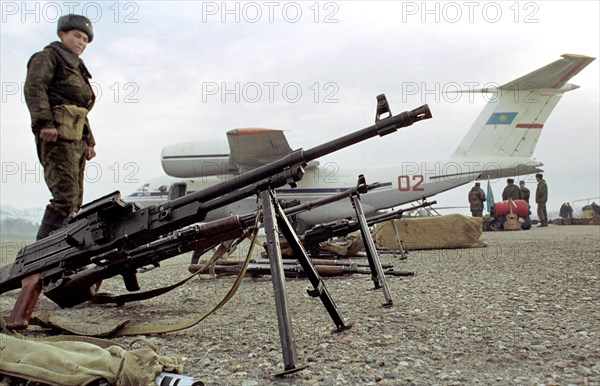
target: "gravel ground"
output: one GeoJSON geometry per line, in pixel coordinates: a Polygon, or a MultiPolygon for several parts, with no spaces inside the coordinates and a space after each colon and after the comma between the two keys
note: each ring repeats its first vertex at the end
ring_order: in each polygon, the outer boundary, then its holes
{"type": "MultiPolygon", "coordinates": [[[[453,250],[412,251],[407,261],[400,261],[391,255],[381,255],[382,263],[393,263],[396,269],[414,271],[414,277],[389,277],[388,281],[394,300],[393,308],[382,308],[383,292],[374,290],[369,276],[360,275],[326,279],[326,285],[344,319],[354,327],[340,334],[332,334],[333,324],[320,301],[307,296],[308,281],[288,278],[286,285],[299,362],[308,365],[307,369],[281,379],[272,375],[284,369],[270,277],[246,278],[237,293],[225,306],[196,327],[184,331],[149,337],[164,354],[180,354],[186,358],[185,372],[211,385],[471,385],[600,385],[600,226],[552,226],[528,231],[485,233],[481,237],[489,246],[485,248],[453,250]]],[[[118,307],[109,305],[82,305],[64,311],[43,297],[35,310],[80,321],[92,328],[98,323],[128,319],[135,323],[167,324],[191,316],[201,316],[218,303],[234,282],[232,277],[213,279],[203,277],[159,298],[118,307]]],[[[164,262],[161,268],[140,276],[143,288],[170,283],[186,274],[190,256],[181,256],[164,262]]],[[[7,315],[16,297],[16,291],[0,296],[0,310],[7,315]]],[[[104,282],[104,290],[118,292],[122,287],[117,279],[104,282]]],[[[126,344],[131,337],[115,339],[126,344]]]]}

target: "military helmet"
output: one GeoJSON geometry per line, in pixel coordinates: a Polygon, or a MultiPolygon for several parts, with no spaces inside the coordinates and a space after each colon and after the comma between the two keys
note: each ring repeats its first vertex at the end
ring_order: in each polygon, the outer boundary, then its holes
{"type": "Polygon", "coordinates": [[[80,30],[88,35],[88,42],[92,42],[93,38],[93,29],[92,24],[88,18],[84,16],[80,15],[72,14],[67,14],[69,15],[64,15],[59,18],[57,28],[57,34],[61,31],[67,32],[74,29],[80,30]]]}

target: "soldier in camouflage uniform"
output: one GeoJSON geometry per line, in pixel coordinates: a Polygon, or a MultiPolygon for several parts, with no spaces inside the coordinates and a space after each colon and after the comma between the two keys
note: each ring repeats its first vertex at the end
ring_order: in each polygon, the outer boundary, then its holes
{"type": "Polygon", "coordinates": [[[519,182],[519,186],[521,193],[521,198],[526,201],[529,206],[530,193],[530,190],[525,186],[525,182],[526,181],[522,180],[519,182]]]}
{"type": "Polygon", "coordinates": [[[517,200],[522,198],[521,196],[521,192],[520,188],[516,185],[514,183],[514,179],[510,178],[508,179],[507,180],[507,185],[504,189],[502,195],[502,199],[503,201],[512,200],[517,200]]]}
{"type": "Polygon", "coordinates": [[[89,80],[91,76],[80,57],[89,42],[93,41],[93,30],[90,21],[84,16],[71,14],[59,17],[57,33],[61,41],[52,43],[31,57],[27,65],[28,70],[24,90],[25,98],[31,117],[31,126],[34,134],[38,157],[44,169],[44,177],[52,196],[50,203],[46,208],[37,236],[37,240],[45,237],[53,231],[62,227],[70,214],[78,211],[83,201],[83,186],[85,163],[95,156],[95,143],[86,113],[94,106],[95,96],[89,80]]]}
{"type": "Polygon", "coordinates": [[[548,188],[546,183],[543,178],[543,174],[539,173],[535,176],[538,183],[536,190],[536,195],[537,213],[541,224],[537,227],[548,227],[548,218],[547,214],[546,205],[548,198],[548,188]]]}
{"type": "Polygon", "coordinates": [[[480,187],[480,183],[477,181],[468,194],[468,200],[470,204],[470,210],[473,217],[482,217],[484,205],[482,204],[486,201],[486,197],[484,191],[480,187]]]}
{"type": "Polygon", "coordinates": [[[528,215],[525,217],[523,217],[524,222],[521,225],[521,226],[523,230],[527,230],[531,228],[531,218],[530,220],[531,211],[530,209],[531,207],[529,203],[530,197],[530,190],[525,186],[525,182],[526,181],[523,180],[519,181],[519,187],[521,194],[521,198],[526,201],[528,208],[528,215]]]}

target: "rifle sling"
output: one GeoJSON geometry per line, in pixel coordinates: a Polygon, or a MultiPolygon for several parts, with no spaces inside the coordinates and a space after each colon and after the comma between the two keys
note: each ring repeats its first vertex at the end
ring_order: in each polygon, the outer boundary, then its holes
{"type": "MultiPolygon", "coordinates": [[[[142,292],[138,292],[121,295],[115,295],[107,293],[99,293],[89,301],[94,304],[106,304],[113,303],[118,305],[122,305],[129,302],[145,300],[161,295],[179,287],[187,282],[200,273],[200,271],[198,271],[178,282],[171,285],[142,292]]],[[[228,247],[221,243],[217,250],[201,270],[206,269],[227,254],[229,254],[244,240],[246,236],[238,238],[238,239],[228,247]]]]}
{"type": "MultiPolygon", "coordinates": [[[[36,324],[43,327],[50,328],[72,335],[94,337],[112,337],[138,335],[158,334],[178,331],[190,328],[200,323],[227,303],[233,296],[240,286],[244,277],[253,252],[258,231],[258,226],[253,231],[251,246],[249,250],[243,266],[233,285],[223,299],[210,311],[202,317],[184,320],[174,324],[168,325],[130,325],[128,320],[119,323],[102,331],[100,326],[93,326],[98,331],[90,334],[90,326],[86,325],[86,330],[81,330],[68,326],[62,324],[62,319],[46,315],[35,315],[32,317],[31,324],[36,324]]],[[[175,285],[169,286],[174,288],[186,282],[199,273],[195,273],[175,285]]],[[[147,291],[147,293],[160,292],[161,289],[147,291]]],[[[211,264],[214,257],[206,264],[211,264]]]]}

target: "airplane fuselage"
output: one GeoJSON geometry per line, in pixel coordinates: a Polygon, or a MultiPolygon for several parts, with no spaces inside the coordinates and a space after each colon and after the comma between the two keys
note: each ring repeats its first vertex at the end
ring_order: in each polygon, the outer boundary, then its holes
{"type": "MultiPolygon", "coordinates": [[[[307,166],[305,176],[294,189],[286,187],[277,190],[278,198],[288,201],[297,200],[303,203],[316,200],[354,187],[360,174],[364,175],[368,183],[380,182],[381,187],[364,194],[361,201],[367,215],[425,198],[431,197],[475,180],[497,179],[539,173],[542,163],[531,157],[548,118],[564,94],[579,87],[567,82],[595,59],[583,55],[565,54],[558,60],[498,87],[464,91],[490,93],[488,102],[451,156],[443,160],[420,162],[405,162],[396,165],[368,167],[358,170],[348,170],[331,161],[319,165],[312,163],[307,166]]],[[[186,180],[188,193],[206,188],[245,171],[285,157],[292,151],[282,130],[247,128],[227,131],[228,144],[208,141],[197,141],[166,146],[161,154],[163,169],[172,178],[165,183],[147,184],[127,198],[143,205],[157,204],[167,199],[169,187],[177,178],[186,180]]],[[[298,214],[298,218],[306,226],[352,216],[354,212],[349,199],[333,203],[319,209],[298,214]]],[[[256,199],[249,198],[211,212],[208,219],[214,219],[233,214],[246,214],[256,210],[256,199]]]]}
{"type": "MultiPolygon", "coordinates": [[[[301,203],[317,200],[354,187],[360,174],[364,175],[369,183],[379,182],[381,186],[361,196],[361,200],[365,213],[369,216],[381,211],[426,198],[468,183],[476,179],[493,179],[537,172],[542,164],[530,158],[497,157],[484,159],[462,158],[423,162],[407,162],[397,165],[382,166],[357,170],[343,169],[335,162],[328,162],[318,166],[307,168],[303,178],[294,189],[288,186],[277,189],[277,197],[289,203],[295,200],[301,203]]],[[[302,228],[355,215],[349,199],[329,204],[318,210],[304,212],[297,216],[302,228]]],[[[208,214],[207,221],[234,214],[241,215],[255,211],[257,207],[256,198],[251,197],[220,208],[208,214]]],[[[158,204],[167,200],[168,190],[151,189],[147,191],[140,190],[125,198],[145,206],[158,204]]],[[[206,188],[236,176],[231,174],[217,176],[201,177],[186,180],[188,193],[206,188]]]]}

